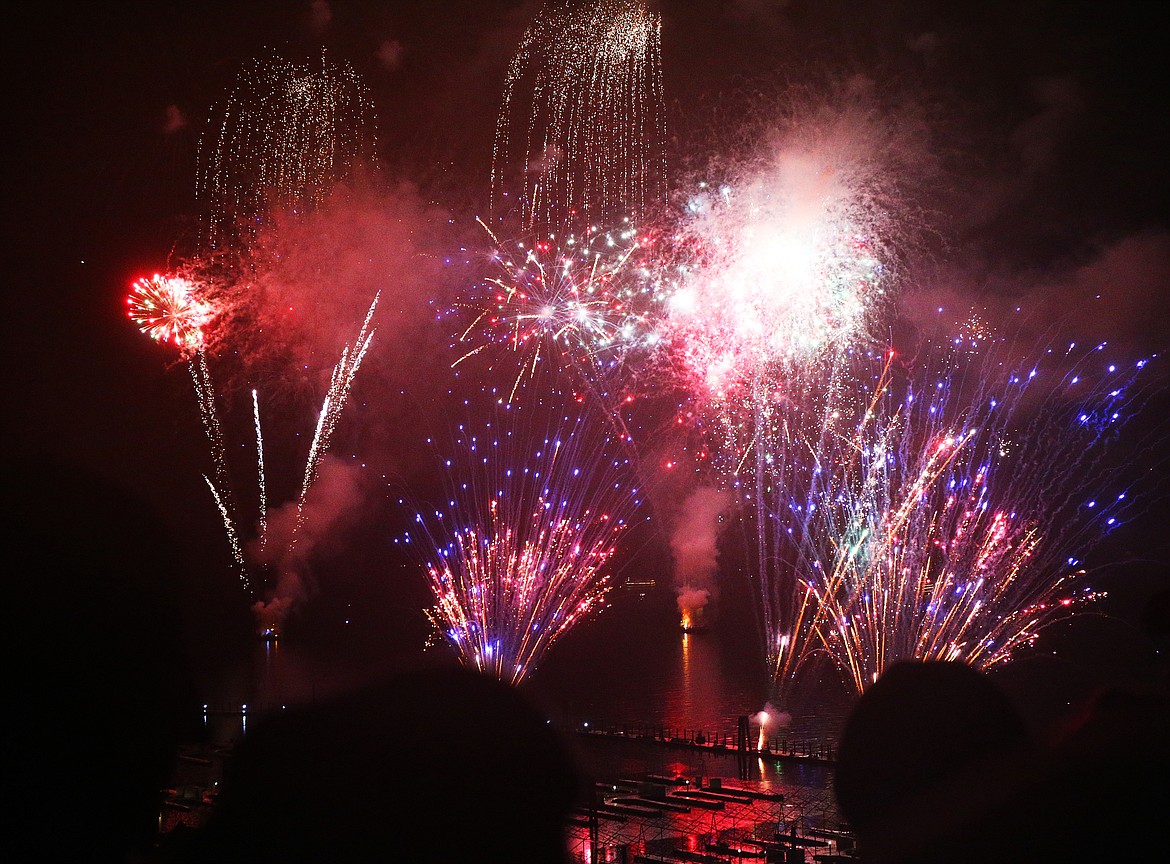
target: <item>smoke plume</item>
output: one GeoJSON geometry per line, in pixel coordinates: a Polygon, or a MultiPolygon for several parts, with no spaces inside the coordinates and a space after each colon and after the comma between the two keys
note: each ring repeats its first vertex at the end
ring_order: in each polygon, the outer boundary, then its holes
{"type": "Polygon", "coordinates": [[[759,727],[759,735],[757,743],[757,749],[764,750],[770,739],[779,729],[787,728],[791,723],[791,715],[776,708],[772,703],[768,702],[761,711],[751,715],[751,722],[759,727]]]}
{"type": "Polygon", "coordinates": [[[721,518],[731,502],[728,494],[703,485],[690,492],[676,515],[670,541],[674,565],[674,578],[679,609],[685,627],[700,626],[708,604],[716,597],[718,554],[717,544],[721,526],[721,518]]]}
{"type": "Polygon", "coordinates": [[[256,603],[252,607],[260,631],[271,630],[281,632],[290,615],[315,593],[316,587],[312,579],[311,561],[313,554],[327,548],[328,544],[339,537],[348,519],[358,511],[362,496],[359,480],[359,469],[327,455],[319,466],[316,480],[302,504],[299,500],[290,501],[269,514],[267,535],[262,540],[258,538],[249,547],[250,558],[262,566],[272,568],[276,573],[276,583],[267,599],[256,603]]]}

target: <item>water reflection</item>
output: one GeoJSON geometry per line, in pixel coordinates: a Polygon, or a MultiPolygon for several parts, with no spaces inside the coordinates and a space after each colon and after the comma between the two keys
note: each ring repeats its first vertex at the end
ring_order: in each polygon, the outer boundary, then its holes
{"type": "Polygon", "coordinates": [[[705,637],[710,634],[682,633],[680,641],[680,651],[678,667],[680,676],[678,685],[666,691],[663,720],[667,725],[692,729],[710,729],[720,724],[711,707],[719,705],[718,683],[719,677],[718,660],[705,637]]]}

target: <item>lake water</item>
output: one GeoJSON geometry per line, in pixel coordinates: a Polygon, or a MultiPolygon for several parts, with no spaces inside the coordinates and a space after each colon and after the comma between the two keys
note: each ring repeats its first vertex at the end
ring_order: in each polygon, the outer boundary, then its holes
{"type": "MultiPolygon", "coordinates": [[[[786,715],[784,724],[769,727],[778,740],[835,742],[852,701],[838,682],[811,680],[784,705],[770,703],[770,688],[750,619],[730,617],[715,620],[705,632],[683,634],[674,611],[660,600],[626,594],[596,618],[581,623],[556,642],[520,685],[521,692],[538,704],[553,721],[567,728],[620,728],[689,737],[700,732],[707,740],[735,739],[740,716],[753,717],[752,734],[759,732],[753,716],[765,708],[786,715]]],[[[320,698],[424,657],[420,649],[402,645],[405,633],[387,633],[381,643],[385,651],[372,648],[369,636],[354,641],[354,650],[348,653],[343,640],[326,647],[289,637],[274,643],[257,642],[236,663],[204,683],[205,699],[213,713],[248,705],[253,715],[285,705],[320,698]]],[[[444,655],[447,646],[429,648],[432,655],[444,655]]]]}

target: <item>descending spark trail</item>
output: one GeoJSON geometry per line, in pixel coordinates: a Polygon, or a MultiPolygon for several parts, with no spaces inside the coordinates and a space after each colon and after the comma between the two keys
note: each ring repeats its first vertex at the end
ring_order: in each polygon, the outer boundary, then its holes
{"type": "Polygon", "coordinates": [[[1087,584],[1081,562],[1097,541],[1124,521],[1134,501],[1124,479],[1131,460],[1114,452],[1124,423],[1149,397],[1138,378],[1146,360],[1122,369],[1104,360],[1100,346],[1083,352],[1071,346],[1063,352],[1051,350],[1023,367],[982,367],[951,354],[942,373],[897,381],[883,373],[874,398],[837,408],[856,423],[852,431],[839,425],[816,442],[805,493],[788,488],[773,493],[791,542],[789,562],[802,593],[792,618],[771,633],[770,660],[779,689],[791,685],[804,663],[827,654],[859,693],[897,660],[955,659],[983,669],[1009,661],[1020,648],[1033,644],[1042,629],[1101,596],[1087,584]]]}
{"type": "Polygon", "coordinates": [[[204,475],[204,479],[209,489],[220,515],[230,547],[233,560],[236,565],[241,582],[246,590],[251,590],[251,585],[247,570],[247,565],[232,511],[227,501],[210,478],[204,475]]]}
{"type": "Polygon", "coordinates": [[[492,171],[493,210],[507,209],[508,199],[518,196],[525,227],[556,231],[593,219],[611,220],[631,212],[637,219],[663,204],[666,190],[665,115],[661,66],[661,17],[640,0],[597,0],[577,2],[546,2],[525,32],[508,68],[496,127],[492,171]],[[518,120],[527,116],[526,129],[518,120]]]}
{"type": "Polygon", "coordinates": [[[223,250],[247,242],[274,209],[303,213],[320,204],[338,185],[373,156],[374,148],[374,112],[365,84],[350,66],[335,67],[322,53],[318,67],[300,65],[278,57],[253,61],[242,70],[221,118],[200,144],[197,195],[203,207],[204,243],[208,250],[223,250]]]}
{"type": "Polygon", "coordinates": [[[424,563],[435,604],[430,616],[462,663],[516,684],[533,670],[558,638],[605,606],[617,542],[640,504],[637,489],[627,486],[628,461],[605,425],[590,411],[570,414],[552,407],[542,434],[540,422],[528,416],[544,408],[500,401],[498,423],[487,422],[480,433],[460,424],[457,437],[458,452],[447,461],[448,510],[415,515],[417,535],[405,537],[424,563]]]}
{"type": "Polygon", "coordinates": [[[249,584],[243,550],[240,544],[235,504],[228,468],[225,441],[215,405],[215,395],[205,352],[200,351],[188,361],[205,433],[208,439],[214,472],[214,480],[205,477],[223,521],[233,560],[237,568],[239,577],[246,589],[249,584]]]}

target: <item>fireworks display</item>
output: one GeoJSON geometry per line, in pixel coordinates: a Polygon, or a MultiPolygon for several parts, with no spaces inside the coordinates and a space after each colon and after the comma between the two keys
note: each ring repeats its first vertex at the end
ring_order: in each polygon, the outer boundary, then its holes
{"type": "Polygon", "coordinates": [[[641,0],[595,0],[586,4],[555,0],[544,5],[524,34],[507,70],[496,130],[492,172],[493,208],[502,213],[518,207],[525,227],[556,232],[598,220],[609,221],[632,214],[636,219],[664,204],[666,191],[665,134],[659,15],[641,0]]]}
{"type": "MultiPolygon", "coordinates": [[[[240,517],[232,480],[205,343],[205,329],[213,321],[212,306],[196,299],[190,281],[176,276],[157,276],[135,282],[128,299],[131,317],[144,333],[157,341],[173,344],[188,364],[204,430],[210,446],[213,474],[204,478],[222,522],[234,565],[244,588],[251,592],[262,586],[255,585],[240,525],[240,517]]],[[[346,404],[355,377],[374,337],[372,323],[380,296],[374,297],[354,341],[344,346],[319,413],[306,462],[292,531],[285,554],[292,553],[306,512],[305,504],[346,404]]],[[[268,502],[259,394],[252,389],[252,413],[256,447],[258,495],[258,544],[261,557],[268,555],[268,502]]],[[[256,610],[270,632],[278,632],[289,607],[286,602],[273,607],[271,601],[257,601],[256,610]],[[274,617],[268,609],[281,608],[281,615],[274,617]]],[[[275,599],[281,594],[278,584],[275,599]]]]}
{"type": "Polygon", "coordinates": [[[1124,426],[1150,396],[1141,375],[1148,361],[1119,365],[1106,360],[1103,345],[1084,350],[1072,345],[1015,364],[949,351],[939,369],[893,375],[886,363],[869,398],[839,390],[828,423],[810,448],[802,484],[774,489],[772,499],[789,544],[786,560],[795,581],[795,611],[770,635],[773,670],[780,684],[791,682],[804,662],[827,654],[859,693],[898,660],[960,660],[981,669],[1004,663],[1048,625],[1100,597],[1084,577],[1084,553],[1128,518],[1132,502],[1126,478],[1132,464],[1116,450],[1124,426]]]}
{"type": "Polygon", "coordinates": [[[655,272],[653,237],[630,224],[611,231],[591,230],[581,237],[570,235],[558,243],[552,236],[535,242],[516,241],[505,246],[488,230],[495,244],[490,257],[498,271],[487,276],[465,305],[475,317],[460,335],[461,354],[455,366],[472,356],[490,354],[491,369],[514,375],[513,391],[548,368],[563,373],[578,386],[587,388],[608,412],[620,409],[623,387],[641,361],[654,354],[662,339],[661,314],[664,298],[655,272]],[[501,354],[509,362],[501,371],[501,354]]]}
{"type": "Polygon", "coordinates": [[[375,143],[373,107],[364,82],[349,65],[335,66],[322,54],[319,66],[300,65],[279,57],[253,61],[241,73],[221,117],[201,144],[197,191],[205,215],[204,244],[211,251],[245,244],[271,212],[304,212],[318,205],[335,190],[335,186],[372,158],[375,143]]]}
{"type": "Polygon", "coordinates": [[[216,407],[216,395],[206,354],[207,332],[215,317],[213,305],[200,298],[200,293],[191,281],[180,276],[155,274],[135,281],[127,298],[130,317],[143,333],[156,341],[173,345],[188,365],[204,430],[209,443],[213,469],[213,477],[204,476],[225,528],[233,561],[245,586],[249,586],[245,561],[238,530],[224,438],[216,407]]]}
{"type": "Polygon", "coordinates": [[[456,436],[456,451],[445,461],[449,499],[446,509],[415,516],[417,531],[405,539],[424,561],[435,603],[431,617],[462,662],[514,684],[523,679],[562,635],[604,607],[616,566],[617,543],[641,503],[637,488],[630,486],[631,468],[622,446],[609,433],[605,420],[588,411],[566,414],[556,407],[499,402],[499,422],[486,422],[479,432],[461,423],[456,436]]]}
{"type": "MultiPolygon", "coordinates": [[[[1043,628],[1102,598],[1084,562],[1103,537],[1125,522],[1138,496],[1128,480],[1144,444],[1120,444],[1122,431],[1150,400],[1145,360],[1110,361],[1108,345],[1020,350],[1000,336],[995,312],[971,313],[944,339],[924,333],[922,310],[906,309],[900,281],[918,216],[906,189],[927,184],[914,129],[885,119],[857,79],[809,107],[742,124],[738,149],[709,160],[702,181],[668,182],[660,15],[642,0],[549,0],[524,30],[504,72],[480,237],[459,250],[473,275],[450,294],[427,296],[454,362],[433,365],[489,395],[488,406],[456,427],[444,462],[445,507],[415,506],[415,526],[404,539],[434,602],[427,615],[462,663],[516,685],[567,632],[605,607],[622,560],[621,540],[643,503],[643,489],[670,488],[672,562],[685,629],[708,625],[723,525],[740,524],[762,658],[774,692],[782,698],[807,668],[827,660],[857,694],[899,660],[958,660],[984,670],[1006,663],[1034,644],[1043,628]],[[904,357],[890,347],[913,328],[914,353],[904,357]]],[[[140,331],[174,348],[189,367],[213,467],[204,477],[224,526],[234,564],[251,593],[258,558],[287,574],[299,567],[309,505],[359,369],[371,349],[379,292],[331,372],[293,501],[271,508],[259,389],[249,377],[258,487],[257,531],[252,543],[233,489],[211,366],[226,357],[252,374],[262,354],[272,380],[284,375],[272,358],[299,357],[294,374],[318,386],[326,379],[317,346],[292,345],[295,327],[340,344],[358,311],[324,256],[296,255],[319,231],[307,213],[332,217],[325,200],[375,160],[374,111],[365,85],[349,65],[333,66],[322,53],[319,65],[269,59],[248,64],[200,145],[196,182],[202,248],[180,273],[239,268],[222,279],[157,275],[134,283],[126,304],[140,331]]],[[[278,631],[293,599],[281,582],[252,608],[278,631]]],[[[345,253],[385,274],[382,261],[347,244],[345,253]]],[[[399,313],[422,278],[382,305],[399,313]]],[[[455,257],[403,242],[401,256],[455,257]]],[[[420,402],[438,406],[444,386],[429,381],[420,402]]],[[[330,229],[350,240],[344,214],[330,229]]]]}
{"type": "MultiPolygon", "coordinates": [[[[77,750],[119,760],[114,731],[186,731],[154,832],[70,831],[162,856],[240,839],[216,828],[214,776],[249,742],[269,717],[286,732],[412,691],[414,725],[467,729],[433,817],[468,802],[458,840],[530,834],[535,822],[507,795],[486,811],[458,790],[460,773],[484,775],[489,791],[565,765],[561,752],[495,772],[492,751],[525,749],[525,736],[489,688],[515,689],[516,708],[585,743],[582,767],[602,772],[588,820],[551,775],[538,840],[576,864],[641,859],[846,858],[849,852],[925,858],[963,848],[1046,850],[1095,815],[1094,857],[1158,850],[1128,827],[1159,825],[1148,775],[1114,771],[1120,761],[1156,767],[1165,711],[1165,598],[1170,585],[1170,182],[1165,154],[1165,50],[1158,4],[993,4],[610,0],[408,3],[314,1],[282,4],[30,4],[10,55],[9,349],[20,564],[14,575],[33,605],[13,607],[29,680],[77,679],[46,705],[77,750]],[[910,831],[863,832],[870,781],[887,769],[933,776],[910,831]],[[714,815],[698,797],[721,786],[770,798],[714,815]],[[489,701],[469,703],[432,673],[478,677],[489,701]],[[678,782],[654,808],[638,808],[635,779],[678,782]],[[1000,747],[965,773],[972,741],[1000,747]],[[101,648],[156,658],[129,667],[101,648]]],[[[336,743],[347,764],[309,763],[323,781],[393,769],[410,734],[336,743]]],[[[346,785],[309,784],[301,803],[346,785]]],[[[282,827],[251,819],[249,841],[282,827]]]]}
{"type": "Polygon", "coordinates": [[[896,142],[889,142],[864,111],[848,104],[832,112],[794,113],[782,130],[760,141],[755,151],[724,168],[724,181],[700,184],[689,195],[673,236],[669,270],[662,277],[672,283],[666,321],[673,367],[703,412],[725,433],[719,449],[736,465],[753,449],[770,447],[786,417],[783,406],[801,398],[802,381],[826,378],[842,351],[863,350],[883,341],[895,288],[892,279],[901,205],[889,173],[902,156],[896,142]]]}
{"type": "Polygon", "coordinates": [[[274,550],[268,546],[268,507],[258,398],[253,390],[253,414],[256,434],[257,474],[259,485],[259,508],[256,558],[263,562],[275,564],[279,570],[276,585],[268,586],[266,599],[256,601],[252,607],[260,632],[269,636],[278,636],[283,632],[288,616],[303,598],[304,589],[299,572],[302,530],[308,517],[309,496],[318,479],[323,461],[328,451],[357,373],[367,353],[374,334],[372,323],[380,295],[373,300],[354,340],[343,347],[340,358],[333,370],[328,390],[321,406],[306,460],[299,495],[291,509],[291,518],[281,548],[274,550]]]}
{"type": "Polygon", "coordinates": [[[368,350],[373,334],[371,323],[378,304],[380,294],[373,299],[355,341],[345,346],[332,374],[329,388],[320,411],[316,428],[310,447],[301,488],[296,527],[300,527],[303,518],[305,501],[316,477],[322,459],[327,451],[349,394],[355,376],[368,350]]]}
{"type": "Polygon", "coordinates": [[[263,227],[270,233],[279,231],[288,217],[298,218],[320,206],[340,184],[373,159],[373,109],[363,82],[350,66],[333,66],[322,53],[319,66],[302,66],[278,57],[252,61],[241,71],[222,115],[201,140],[196,185],[203,231],[195,256],[179,270],[205,274],[196,279],[173,275],[138,280],[127,299],[130,317],[149,337],[174,344],[189,366],[205,433],[210,443],[213,471],[204,477],[222,521],[234,566],[246,590],[255,598],[253,608],[263,632],[278,634],[300,592],[294,559],[308,512],[307,504],[373,334],[372,324],[380,294],[371,301],[356,338],[342,348],[317,418],[291,520],[274,548],[270,546],[270,512],[259,389],[251,388],[258,495],[255,541],[249,540],[232,479],[209,358],[213,354],[241,359],[241,345],[260,336],[270,341],[285,336],[266,324],[275,320],[274,299],[287,312],[280,284],[260,290],[256,286],[279,281],[274,266],[286,253],[264,254],[252,246],[263,227]],[[257,564],[276,565],[279,580],[272,586],[257,578],[257,564]]]}
{"type": "Polygon", "coordinates": [[[833,110],[794,112],[752,150],[721,167],[725,181],[700,183],[687,198],[655,274],[663,345],[652,365],[669,388],[681,394],[687,417],[678,419],[697,434],[706,472],[734,497],[755,531],[753,585],[759,598],[757,626],[770,659],[774,659],[775,635],[791,629],[803,599],[783,556],[789,537],[771,503],[776,491],[803,489],[811,476],[810,443],[841,405],[833,404],[854,358],[883,343],[895,297],[895,239],[902,230],[900,196],[889,170],[906,157],[899,143],[876,127],[868,110],[847,100],[833,110]]]}
{"type": "Polygon", "coordinates": [[[126,299],[129,317],[144,334],[159,342],[169,343],[176,347],[183,356],[190,356],[202,350],[205,344],[205,328],[210,324],[213,314],[213,307],[199,297],[195,284],[179,276],[156,274],[136,281],[126,299]]]}

